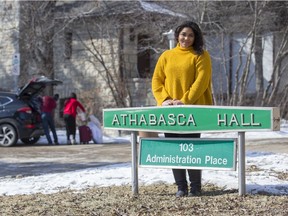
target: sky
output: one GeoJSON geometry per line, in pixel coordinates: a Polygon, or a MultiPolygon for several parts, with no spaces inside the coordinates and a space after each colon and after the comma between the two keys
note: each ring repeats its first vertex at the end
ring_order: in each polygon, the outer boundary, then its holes
{"type": "MultiPolygon", "coordinates": [[[[21,178],[10,178],[0,177],[0,196],[8,195],[41,193],[45,194],[56,193],[63,190],[70,189],[78,191],[93,187],[117,186],[124,185],[131,185],[132,180],[131,173],[131,162],[85,169],[61,173],[49,174],[45,174],[37,176],[29,176],[21,178]]],[[[268,152],[258,152],[246,151],[246,168],[252,166],[257,166],[257,171],[253,172],[246,172],[246,193],[253,194],[263,192],[280,195],[288,195],[288,179],[284,180],[277,178],[279,172],[288,172],[288,153],[283,154],[268,152]]],[[[202,170],[202,185],[209,184],[214,184],[224,189],[238,189],[238,171],[208,170],[202,170]]],[[[148,168],[138,167],[138,174],[139,188],[144,185],[167,183],[172,185],[174,181],[171,168],[148,168]]],[[[282,121],[280,131],[264,132],[245,132],[245,140],[269,138],[288,138],[288,121],[282,121]]],[[[103,135],[103,143],[108,143],[126,140],[130,142],[130,136],[124,137],[114,137],[103,135]]],[[[207,138],[212,137],[219,138],[235,136],[233,133],[214,133],[205,135],[207,138]]],[[[66,143],[65,131],[57,131],[60,144],[66,143]]]]}

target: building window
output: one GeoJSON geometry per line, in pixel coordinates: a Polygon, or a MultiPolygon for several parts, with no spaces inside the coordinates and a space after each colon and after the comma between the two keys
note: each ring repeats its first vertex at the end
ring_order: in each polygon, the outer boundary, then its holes
{"type": "Polygon", "coordinates": [[[65,35],[64,40],[65,40],[64,42],[65,46],[64,51],[64,56],[66,59],[70,59],[72,54],[72,32],[66,32],[65,35]]]}
{"type": "Polygon", "coordinates": [[[138,35],[138,48],[137,63],[137,67],[140,79],[141,78],[146,78],[151,76],[150,70],[150,66],[151,62],[150,63],[151,56],[149,46],[149,37],[146,35],[138,35]]]}

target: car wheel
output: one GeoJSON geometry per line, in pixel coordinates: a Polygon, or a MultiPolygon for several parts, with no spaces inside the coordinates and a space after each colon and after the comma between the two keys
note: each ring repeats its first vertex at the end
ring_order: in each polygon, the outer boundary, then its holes
{"type": "Polygon", "coordinates": [[[18,139],[18,135],[16,130],[12,125],[8,124],[1,124],[0,127],[0,146],[8,147],[12,146],[16,144],[18,139]]]}
{"type": "Polygon", "coordinates": [[[22,138],[21,141],[25,144],[33,144],[37,143],[37,142],[40,138],[40,136],[38,136],[36,137],[22,138]]]}

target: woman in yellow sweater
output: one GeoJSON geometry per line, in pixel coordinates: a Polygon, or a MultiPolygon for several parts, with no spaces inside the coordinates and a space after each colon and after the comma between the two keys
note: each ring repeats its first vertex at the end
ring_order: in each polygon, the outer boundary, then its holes
{"type": "MultiPolygon", "coordinates": [[[[171,50],[167,50],[161,54],[156,65],[152,79],[152,90],[158,106],[185,105],[212,105],[212,93],[211,89],[212,69],[210,55],[204,48],[204,44],[203,35],[198,25],[194,22],[188,21],[177,27],[175,31],[175,38],[177,41],[177,46],[171,50]]],[[[201,170],[187,169],[190,183],[190,191],[188,191],[185,169],[173,169],[174,178],[178,188],[176,195],[176,197],[189,196],[196,196],[201,194],[201,170]]],[[[199,138],[201,137],[199,133],[180,134],[174,133],[165,133],[165,137],[199,138]]]]}

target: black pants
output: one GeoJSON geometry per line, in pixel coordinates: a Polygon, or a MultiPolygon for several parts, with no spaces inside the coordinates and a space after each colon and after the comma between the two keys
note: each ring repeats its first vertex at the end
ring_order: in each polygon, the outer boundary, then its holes
{"type": "Polygon", "coordinates": [[[66,114],[64,115],[64,119],[66,130],[67,140],[70,140],[70,135],[72,135],[72,137],[75,141],[76,133],[76,119],[71,115],[66,114]]]}
{"type": "MultiPolygon", "coordinates": [[[[193,192],[197,191],[201,191],[201,182],[202,174],[201,170],[195,170],[189,169],[187,170],[188,174],[190,183],[190,191],[193,192]]],[[[187,191],[187,184],[186,173],[186,169],[172,169],[175,181],[177,186],[178,186],[178,190],[187,191]]],[[[165,137],[170,138],[180,137],[183,138],[200,138],[200,134],[199,133],[189,134],[180,134],[164,133],[165,137]]]]}

